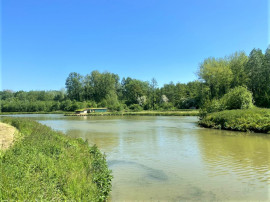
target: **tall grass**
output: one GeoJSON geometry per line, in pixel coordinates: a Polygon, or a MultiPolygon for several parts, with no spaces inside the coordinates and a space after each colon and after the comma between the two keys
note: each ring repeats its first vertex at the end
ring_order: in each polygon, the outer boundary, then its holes
{"type": "Polygon", "coordinates": [[[14,145],[0,156],[1,171],[0,176],[1,181],[0,188],[0,200],[7,200],[32,201],[36,200],[57,201],[63,200],[86,201],[102,201],[106,200],[111,189],[111,181],[112,177],[111,172],[108,168],[105,157],[96,146],[89,147],[87,142],[85,142],[81,139],[72,139],[59,132],[54,131],[50,128],[34,121],[23,118],[5,118],[2,121],[16,127],[21,132],[21,139],[16,141],[14,145]]]}
{"type": "Polygon", "coordinates": [[[253,109],[237,110],[227,110],[219,112],[210,113],[208,114],[199,121],[199,124],[205,127],[206,127],[231,130],[242,131],[248,132],[246,131],[265,133],[270,133],[270,109],[256,108],[251,108],[253,109]]]}

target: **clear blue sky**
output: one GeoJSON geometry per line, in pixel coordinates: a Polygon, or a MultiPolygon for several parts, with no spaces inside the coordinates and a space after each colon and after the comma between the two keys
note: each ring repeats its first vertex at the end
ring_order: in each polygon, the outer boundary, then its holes
{"type": "Polygon", "coordinates": [[[150,80],[155,76],[160,86],[171,81],[176,82],[188,82],[198,78],[195,74],[201,61],[208,57],[222,57],[243,49],[248,54],[254,48],[261,48],[264,52],[269,43],[268,19],[269,6],[267,0],[1,0],[1,7],[1,59],[2,73],[1,77],[2,89],[21,90],[56,90],[65,87],[65,80],[70,72],[77,72],[84,75],[94,70],[105,71],[116,73],[121,77],[130,77],[142,80],[150,80]]]}

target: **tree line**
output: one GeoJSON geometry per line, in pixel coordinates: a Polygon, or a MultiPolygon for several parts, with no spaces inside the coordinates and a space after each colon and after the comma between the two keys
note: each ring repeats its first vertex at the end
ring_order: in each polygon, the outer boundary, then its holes
{"type": "Polygon", "coordinates": [[[171,110],[195,108],[199,108],[209,101],[221,98],[232,89],[240,86],[245,87],[252,93],[255,105],[259,107],[270,107],[270,48],[267,48],[264,54],[261,49],[253,49],[248,56],[243,52],[236,52],[232,55],[221,58],[215,58],[211,57],[204,60],[200,65],[197,74],[199,79],[186,83],[175,83],[171,82],[159,87],[155,77],[149,81],[144,81],[128,77],[120,79],[119,75],[108,72],[93,71],[85,76],[75,72],[70,73],[66,80],[65,84],[66,88],[59,91],[31,91],[27,92],[23,91],[14,92],[10,90],[0,91],[1,100],[1,110],[4,112],[13,111],[18,112],[23,111],[27,112],[44,111],[55,111],[59,110],[68,111],[73,111],[80,108],[91,107],[107,107],[112,110],[131,110],[135,111],[144,110],[171,110]]]}
{"type": "Polygon", "coordinates": [[[204,98],[209,100],[221,98],[224,94],[228,93],[230,89],[240,86],[246,86],[248,90],[252,92],[254,100],[255,105],[259,107],[270,107],[270,47],[268,47],[264,53],[259,49],[253,49],[248,56],[243,52],[237,52],[233,54],[228,57],[220,58],[207,58],[200,66],[199,70],[198,75],[202,83],[206,86],[204,98]]]}

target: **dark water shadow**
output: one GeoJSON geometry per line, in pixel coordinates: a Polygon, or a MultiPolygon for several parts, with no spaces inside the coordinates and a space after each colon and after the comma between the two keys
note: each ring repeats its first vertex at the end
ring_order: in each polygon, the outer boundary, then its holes
{"type": "Polygon", "coordinates": [[[138,168],[142,169],[146,173],[146,177],[149,179],[161,181],[166,181],[168,180],[168,176],[164,173],[164,171],[156,169],[146,166],[145,165],[134,162],[121,160],[110,160],[112,161],[108,161],[108,166],[111,168],[115,166],[124,166],[131,165],[138,168]]]}

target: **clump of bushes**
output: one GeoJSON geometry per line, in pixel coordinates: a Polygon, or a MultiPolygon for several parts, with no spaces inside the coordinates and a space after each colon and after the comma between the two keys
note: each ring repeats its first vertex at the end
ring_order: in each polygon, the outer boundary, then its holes
{"type": "Polygon", "coordinates": [[[234,109],[249,109],[253,107],[253,100],[252,93],[245,87],[239,86],[231,90],[221,98],[221,102],[225,109],[229,110],[234,109]]]}
{"type": "Polygon", "coordinates": [[[129,109],[135,112],[138,112],[143,110],[143,108],[138,104],[133,104],[129,106],[129,109]]]}
{"type": "Polygon", "coordinates": [[[200,113],[200,117],[202,118],[206,116],[209,113],[217,112],[225,110],[240,109],[250,109],[254,106],[253,104],[253,100],[252,93],[245,87],[240,86],[232,89],[220,99],[207,100],[202,107],[200,113]]]}
{"type": "Polygon", "coordinates": [[[168,103],[165,102],[160,104],[160,109],[163,110],[174,110],[175,108],[172,103],[166,102],[168,103]]]}
{"type": "Polygon", "coordinates": [[[246,132],[249,131],[264,133],[270,133],[270,109],[264,109],[253,107],[255,108],[250,109],[236,110],[226,110],[224,111],[211,113],[199,121],[199,124],[205,127],[220,129],[225,129],[229,130],[242,131],[246,132]]]}
{"type": "Polygon", "coordinates": [[[22,118],[6,118],[2,121],[16,127],[21,132],[21,139],[16,141],[14,145],[0,156],[0,162],[1,168],[0,177],[1,181],[0,192],[0,200],[39,201],[45,200],[48,201],[60,201],[64,200],[79,201],[105,201],[107,198],[111,189],[111,181],[112,177],[111,172],[108,168],[105,157],[95,146],[89,147],[87,142],[85,142],[81,139],[75,139],[68,137],[61,133],[54,131],[48,127],[31,120],[22,118]]]}

